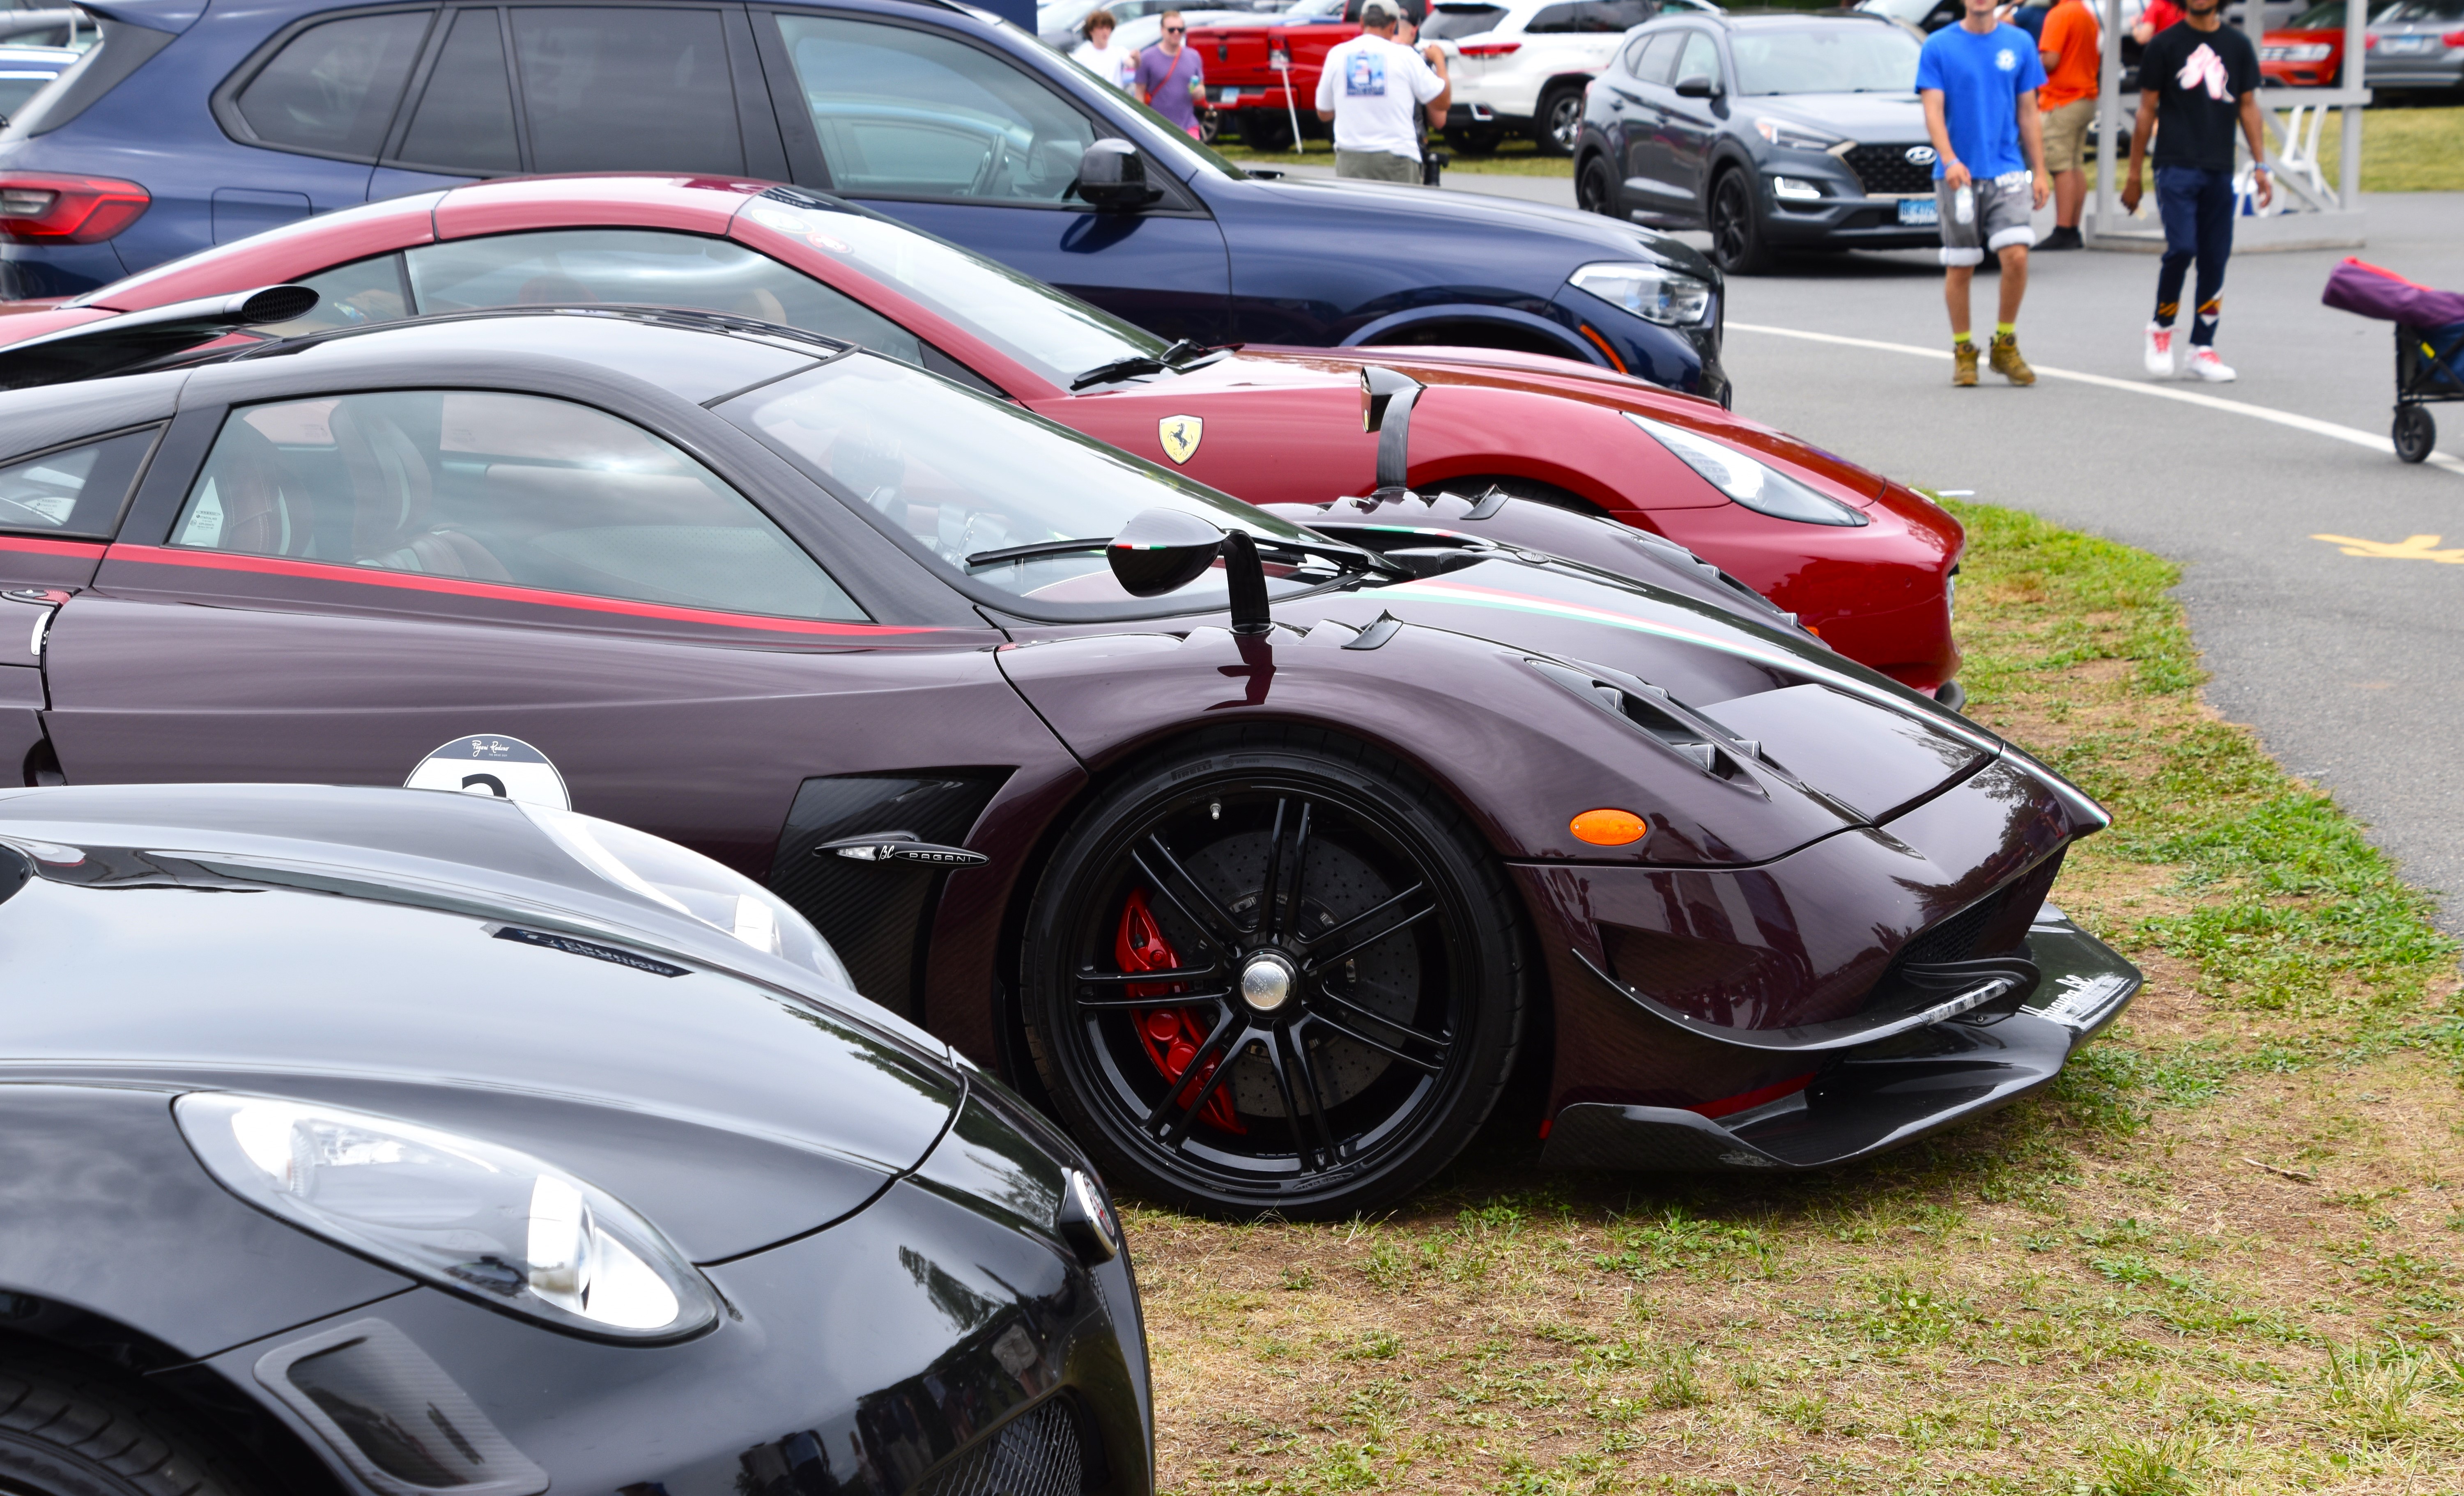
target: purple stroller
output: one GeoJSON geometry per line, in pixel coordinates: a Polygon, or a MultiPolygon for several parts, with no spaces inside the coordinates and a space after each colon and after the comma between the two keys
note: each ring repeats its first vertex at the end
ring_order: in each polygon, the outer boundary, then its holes
{"type": "Polygon", "coordinates": [[[2393,272],[2349,257],[2332,272],[2321,298],[2325,305],[2395,323],[2396,396],[2392,439],[2396,454],[2407,463],[2420,463],[2428,457],[2435,444],[2435,424],[2425,405],[2464,399],[2464,294],[2419,286],[2393,272]]]}

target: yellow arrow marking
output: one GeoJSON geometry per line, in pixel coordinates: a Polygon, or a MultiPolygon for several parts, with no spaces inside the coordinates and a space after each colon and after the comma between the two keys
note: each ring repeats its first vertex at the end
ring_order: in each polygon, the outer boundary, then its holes
{"type": "Polygon", "coordinates": [[[2438,549],[2442,537],[2434,534],[2410,536],[2399,542],[2385,542],[2329,534],[2318,534],[2310,538],[2337,545],[2344,556],[2371,559],[2419,560],[2451,564],[2464,564],[2464,547],[2438,549]]]}

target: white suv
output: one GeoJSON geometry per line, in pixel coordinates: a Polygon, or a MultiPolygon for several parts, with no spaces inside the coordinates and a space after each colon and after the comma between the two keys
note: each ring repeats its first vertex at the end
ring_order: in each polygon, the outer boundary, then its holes
{"type": "Polygon", "coordinates": [[[1477,154],[1492,150],[1508,131],[1529,132],[1542,154],[1570,155],[1581,126],[1583,90],[1606,67],[1625,32],[1666,11],[1717,11],[1708,0],[1441,0],[1431,8],[1419,36],[1443,46],[1453,89],[1445,135],[1455,148],[1477,154]]]}

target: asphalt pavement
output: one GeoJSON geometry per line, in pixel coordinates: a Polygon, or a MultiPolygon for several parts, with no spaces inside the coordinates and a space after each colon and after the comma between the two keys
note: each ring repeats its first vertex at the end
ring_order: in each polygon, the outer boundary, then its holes
{"type": "MultiPolygon", "coordinates": [[[[2320,305],[2328,271],[2349,253],[2429,284],[2464,290],[2464,193],[2369,194],[2368,246],[2356,250],[2242,254],[2231,261],[2217,348],[2240,378],[2224,386],[2149,379],[2141,368],[2141,334],[2151,314],[2156,259],[2147,253],[2082,252],[2035,255],[2018,330],[2022,349],[2045,378],[2022,390],[1989,374],[1976,390],[1951,389],[1940,272],[1929,252],[1824,255],[1785,262],[1776,275],[1730,279],[1726,360],[1741,411],[1921,487],[1963,491],[2159,553],[2183,566],[2182,599],[2211,673],[2208,698],[2229,719],[2249,724],[2290,770],[2332,791],[2417,882],[2442,894],[2446,927],[2464,934],[2464,404],[2435,407],[2442,447],[2430,465],[2402,465],[2387,447],[2393,393],[2392,328],[2320,305]]],[[[1572,206],[1568,181],[1452,172],[1447,187],[1572,206]]],[[[1976,325],[1991,328],[1995,279],[1978,275],[1976,325]]]]}

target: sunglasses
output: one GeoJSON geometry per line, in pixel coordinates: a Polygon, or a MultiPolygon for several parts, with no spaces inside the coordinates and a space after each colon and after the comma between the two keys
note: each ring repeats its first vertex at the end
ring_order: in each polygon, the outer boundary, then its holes
{"type": "Polygon", "coordinates": [[[1161,29],[1164,34],[1182,34],[1187,29],[1184,25],[1179,27],[1165,27],[1161,29]]]}

